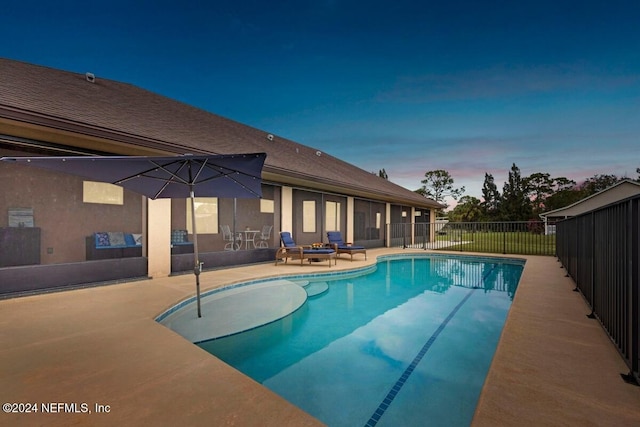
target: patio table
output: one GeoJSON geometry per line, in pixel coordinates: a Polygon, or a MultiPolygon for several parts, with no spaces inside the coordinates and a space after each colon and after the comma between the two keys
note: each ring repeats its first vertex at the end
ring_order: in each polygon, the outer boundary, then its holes
{"type": "Polygon", "coordinates": [[[254,250],[256,248],[255,241],[255,237],[257,234],[261,232],[261,230],[256,230],[246,229],[248,230],[244,230],[245,244],[245,249],[248,250],[249,248],[249,243],[251,242],[253,246],[254,250]]]}

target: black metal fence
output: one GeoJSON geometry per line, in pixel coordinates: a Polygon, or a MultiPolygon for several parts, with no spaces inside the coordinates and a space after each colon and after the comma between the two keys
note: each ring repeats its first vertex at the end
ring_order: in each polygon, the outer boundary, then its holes
{"type": "Polygon", "coordinates": [[[640,272],[640,236],[639,232],[640,216],[640,195],[557,223],[557,256],[592,309],[591,317],[598,319],[629,367],[630,373],[622,377],[637,384],[639,379],[640,352],[639,345],[640,322],[638,309],[640,300],[639,280],[640,272]]]}
{"type": "Polygon", "coordinates": [[[464,252],[477,252],[511,254],[546,255],[552,256],[556,254],[556,234],[545,234],[544,222],[534,221],[526,222],[452,222],[389,224],[388,229],[388,240],[391,247],[397,247],[431,249],[439,249],[464,252]]]}

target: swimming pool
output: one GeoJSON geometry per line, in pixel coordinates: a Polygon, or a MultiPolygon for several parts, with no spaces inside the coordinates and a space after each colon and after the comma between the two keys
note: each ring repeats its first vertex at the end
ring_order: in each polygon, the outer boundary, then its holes
{"type": "Polygon", "coordinates": [[[296,278],[301,285],[329,284],[327,290],[307,300],[302,306],[290,315],[266,325],[227,337],[199,343],[201,347],[262,384],[330,426],[381,425],[425,426],[466,426],[470,424],[485,377],[495,350],[524,265],[522,260],[428,255],[424,256],[395,256],[379,258],[376,267],[360,275],[318,275],[296,278]]]}

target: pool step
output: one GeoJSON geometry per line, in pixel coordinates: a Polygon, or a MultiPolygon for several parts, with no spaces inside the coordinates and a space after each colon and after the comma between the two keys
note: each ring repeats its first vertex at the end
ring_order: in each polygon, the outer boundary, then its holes
{"type": "Polygon", "coordinates": [[[160,323],[168,327],[192,342],[197,343],[234,334],[266,324],[282,318],[297,310],[308,299],[304,288],[289,280],[274,280],[262,283],[225,289],[213,293],[202,298],[202,317],[198,318],[196,312],[196,304],[190,303],[164,318],[160,323]]]}
{"type": "Polygon", "coordinates": [[[317,296],[323,294],[328,291],[329,287],[330,286],[326,283],[328,282],[314,282],[310,284],[309,284],[305,287],[305,291],[307,292],[308,297],[312,297],[317,296]]]}

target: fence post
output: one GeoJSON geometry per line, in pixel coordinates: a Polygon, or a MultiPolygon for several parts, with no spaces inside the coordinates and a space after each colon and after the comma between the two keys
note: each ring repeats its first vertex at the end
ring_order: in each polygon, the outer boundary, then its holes
{"type": "Polygon", "coordinates": [[[628,229],[631,233],[630,234],[628,251],[630,256],[626,258],[630,260],[636,260],[635,262],[630,261],[628,269],[630,290],[630,331],[629,335],[631,340],[630,371],[634,383],[638,385],[640,378],[640,339],[638,336],[640,332],[640,263],[637,261],[640,257],[640,201],[636,199],[634,200],[629,200],[628,223],[628,229]]]}
{"type": "Polygon", "coordinates": [[[407,248],[406,243],[406,227],[404,221],[402,224],[401,230],[402,228],[403,244],[403,249],[405,249],[407,248]]]}
{"type": "Polygon", "coordinates": [[[391,236],[391,223],[387,223],[386,225],[385,223],[385,247],[389,248],[392,247],[391,236]]]}
{"type": "Polygon", "coordinates": [[[423,225],[423,250],[427,250],[426,243],[427,225],[429,224],[425,223],[423,225]]]}
{"type": "Polygon", "coordinates": [[[502,254],[506,254],[506,237],[505,224],[503,224],[502,227],[503,243],[503,247],[502,254]]]}

